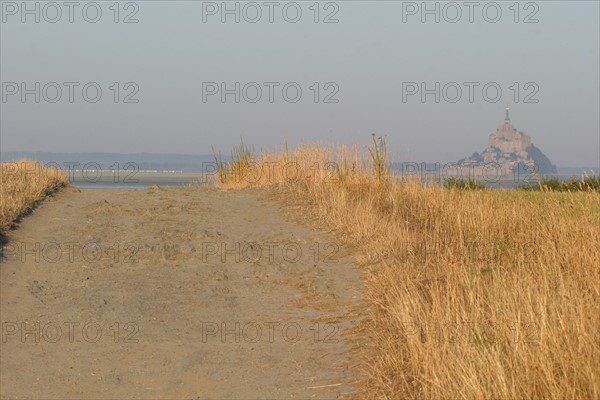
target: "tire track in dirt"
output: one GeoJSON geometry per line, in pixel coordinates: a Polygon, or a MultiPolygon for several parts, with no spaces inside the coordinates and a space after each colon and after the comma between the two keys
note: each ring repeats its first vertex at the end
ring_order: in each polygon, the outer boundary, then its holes
{"type": "Polygon", "coordinates": [[[353,324],[344,313],[358,304],[361,294],[361,276],[345,249],[338,247],[333,237],[290,222],[282,215],[278,205],[255,191],[224,191],[202,188],[151,188],[144,190],[82,190],[70,188],[47,200],[8,235],[9,242],[0,269],[0,306],[2,329],[0,356],[1,398],[343,398],[354,394],[357,373],[348,354],[350,345],[344,335],[353,324]]]}

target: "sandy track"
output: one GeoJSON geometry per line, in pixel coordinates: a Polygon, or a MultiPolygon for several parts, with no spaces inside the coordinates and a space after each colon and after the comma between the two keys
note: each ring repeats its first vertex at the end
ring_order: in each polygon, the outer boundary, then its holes
{"type": "Polygon", "coordinates": [[[0,354],[1,398],[246,398],[341,398],[352,394],[357,373],[348,357],[349,346],[344,334],[352,323],[343,316],[344,311],[358,303],[362,277],[342,248],[337,248],[333,237],[290,222],[276,204],[254,191],[224,191],[196,188],[175,188],[132,191],[67,189],[42,204],[11,233],[0,270],[0,304],[2,331],[0,354]]]}

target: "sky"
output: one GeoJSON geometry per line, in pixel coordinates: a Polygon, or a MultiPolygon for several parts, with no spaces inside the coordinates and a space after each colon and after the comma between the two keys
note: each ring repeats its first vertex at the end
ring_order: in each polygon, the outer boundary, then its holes
{"type": "Polygon", "coordinates": [[[508,104],[514,126],[532,137],[533,142],[558,166],[600,167],[600,3],[596,1],[484,2],[426,2],[376,1],[301,2],[101,1],[93,2],[19,2],[0,1],[0,79],[3,83],[0,116],[0,151],[156,153],[209,154],[212,147],[226,153],[242,138],[259,150],[303,143],[368,143],[372,133],[386,136],[393,161],[454,162],[486,147],[488,136],[499,127],[508,104]]]}

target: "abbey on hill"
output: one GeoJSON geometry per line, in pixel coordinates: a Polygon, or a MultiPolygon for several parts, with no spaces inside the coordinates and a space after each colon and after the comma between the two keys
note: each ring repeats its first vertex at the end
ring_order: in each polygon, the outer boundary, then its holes
{"type": "Polygon", "coordinates": [[[470,157],[460,160],[459,164],[477,163],[481,164],[498,163],[504,171],[510,171],[522,164],[529,166],[534,166],[536,172],[544,174],[557,173],[556,166],[546,157],[542,151],[533,145],[531,137],[524,133],[516,130],[512,124],[509,115],[509,110],[507,106],[506,111],[505,119],[495,132],[489,135],[488,146],[481,154],[476,152],[470,157]]]}

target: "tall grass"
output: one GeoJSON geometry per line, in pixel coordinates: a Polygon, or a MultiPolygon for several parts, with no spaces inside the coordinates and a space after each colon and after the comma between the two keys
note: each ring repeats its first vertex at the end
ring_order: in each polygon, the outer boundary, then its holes
{"type": "Polygon", "coordinates": [[[373,133],[372,135],[373,145],[369,147],[369,151],[373,164],[375,175],[379,183],[384,183],[387,179],[389,171],[389,163],[386,144],[385,137],[378,137],[376,140],[376,135],[373,133]]]}
{"type": "Polygon", "coordinates": [[[217,175],[220,185],[235,185],[245,181],[249,180],[255,164],[255,151],[253,147],[245,145],[242,138],[240,138],[240,145],[233,148],[230,162],[223,162],[220,152],[218,158],[213,147],[213,157],[214,157],[217,170],[217,175]]]}
{"type": "Polygon", "coordinates": [[[406,179],[391,180],[386,186],[379,183],[377,156],[355,147],[304,147],[292,151],[263,154],[256,159],[256,165],[276,165],[270,173],[237,185],[261,187],[289,202],[303,204],[316,222],[334,230],[340,239],[357,248],[357,261],[365,270],[366,284],[365,295],[371,305],[357,332],[357,337],[368,338],[368,344],[357,349],[364,358],[364,398],[600,398],[600,195],[594,192],[562,193],[480,190],[451,190],[406,179]]]}
{"type": "Polygon", "coordinates": [[[38,201],[56,190],[69,184],[68,178],[65,174],[54,169],[49,169],[35,162],[28,160],[18,160],[20,161],[8,163],[0,163],[0,235],[13,224],[18,217],[28,212],[38,201]]]}

